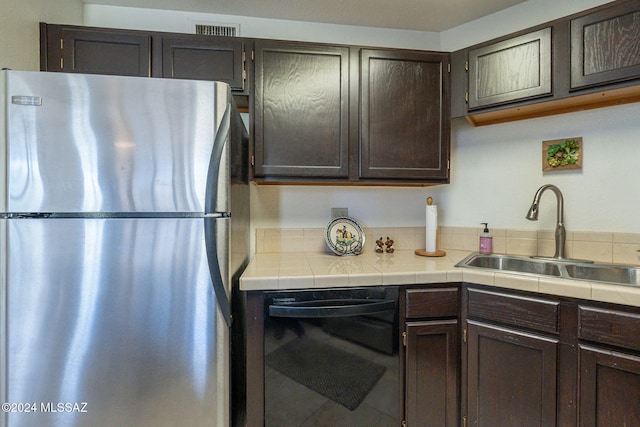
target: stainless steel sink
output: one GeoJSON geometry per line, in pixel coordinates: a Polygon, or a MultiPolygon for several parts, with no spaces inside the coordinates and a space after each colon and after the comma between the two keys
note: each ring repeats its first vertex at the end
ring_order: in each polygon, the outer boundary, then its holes
{"type": "Polygon", "coordinates": [[[480,254],[469,257],[455,266],[462,267],[467,267],[505,271],[521,273],[544,275],[560,277],[561,273],[559,266],[555,263],[546,261],[536,260],[528,258],[503,255],[484,255],[480,254]]]}
{"type": "Polygon", "coordinates": [[[620,284],[640,286],[640,267],[627,266],[623,265],[605,265],[601,264],[587,265],[572,265],[570,264],[565,266],[567,273],[571,278],[588,281],[596,281],[620,284]]]}
{"type": "Polygon", "coordinates": [[[489,270],[510,272],[522,274],[547,276],[586,281],[593,281],[624,285],[640,286],[640,267],[628,265],[604,264],[586,264],[582,262],[572,262],[568,260],[539,259],[521,256],[504,255],[494,254],[490,255],[478,254],[472,254],[458,263],[455,267],[462,267],[489,270]]]}

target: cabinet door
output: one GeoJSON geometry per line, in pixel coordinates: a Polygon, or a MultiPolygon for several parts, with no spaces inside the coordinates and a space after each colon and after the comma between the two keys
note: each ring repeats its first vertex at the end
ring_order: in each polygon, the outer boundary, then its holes
{"type": "Polygon", "coordinates": [[[448,179],[448,165],[450,130],[449,74],[448,70],[449,54],[362,49],[361,56],[360,178],[404,179],[448,179]]]}
{"type": "Polygon", "coordinates": [[[527,333],[477,322],[469,321],[467,353],[468,365],[467,397],[468,425],[480,427],[498,427],[531,426],[549,427],[556,425],[556,404],[558,340],[534,334],[527,333]]]}
{"type": "Polygon", "coordinates": [[[151,73],[151,37],[148,35],[118,30],[46,25],[46,70],[79,73],[117,75],[150,77],[151,73]]]}
{"type": "Polygon", "coordinates": [[[551,77],[551,27],[489,45],[469,50],[469,96],[468,109],[474,109],[552,94],[551,77]]]}
{"type": "Polygon", "coordinates": [[[640,357],[581,345],[579,350],[580,356],[579,397],[579,427],[605,427],[640,426],[640,357]]]}
{"type": "Polygon", "coordinates": [[[458,321],[454,319],[417,322],[410,322],[406,324],[407,341],[406,346],[406,392],[405,396],[407,425],[413,427],[454,427],[458,425],[457,415],[458,409],[458,321]]]}
{"type": "Polygon", "coordinates": [[[451,118],[456,118],[465,116],[467,112],[468,80],[468,49],[463,49],[451,53],[451,118]]]}
{"type": "Polygon", "coordinates": [[[636,78],[640,78],[640,1],[631,1],[616,5],[571,21],[571,88],[574,89],[636,78]]]}
{"type": "Polygon", "coordinates": [[[162,77],[221,81],[227,83],[235,90],[243,90],[245,81],[243,54],[243,39],[231,39],[222,37],[202,36],[191,36],[189,37],[162,37],[162,77]]]}
{"type": "Polygon", "coordinates": [[[349,96],[348,87],[349,49],[345,47],[321,46],[299,43],[255,41],[255,119],[254,141],[255,163],[254,176],[259,177],[287,177],[348,178],[349,96]]]}

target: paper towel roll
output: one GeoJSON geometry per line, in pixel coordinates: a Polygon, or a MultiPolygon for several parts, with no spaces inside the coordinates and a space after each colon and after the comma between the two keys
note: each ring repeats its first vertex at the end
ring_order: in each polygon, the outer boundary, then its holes
{"type": "Polygon", "coordinates": [[[425,235],[426,239],[426,253],[433,253],[437,251],[436,244],[437,222],[437,205],[426,205],[426,231],[425,235]]]}

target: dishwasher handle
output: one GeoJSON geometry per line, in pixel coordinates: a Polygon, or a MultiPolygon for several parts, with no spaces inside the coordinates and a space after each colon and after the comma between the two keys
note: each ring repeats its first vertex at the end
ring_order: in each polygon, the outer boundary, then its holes
{"type": "Polygon", "coordinates": [[[275,317],[318,318],[355,316],[380,313],[390,311],[394,311],[396,304],[395,300],[365,299],[346,299],[344,300],[318,300],[305,302],[289,303],[277,303],[269,305],[268,310],[270,316],[275,317]]]}

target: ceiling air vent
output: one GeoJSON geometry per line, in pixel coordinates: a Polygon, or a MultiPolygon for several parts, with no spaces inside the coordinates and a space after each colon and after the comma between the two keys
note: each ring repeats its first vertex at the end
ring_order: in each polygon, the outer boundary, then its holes
{"type": "Polygon", "coordinates": [[[195,33],[201,35],[224,36],[234,37],[239,36],[239,25],[235,24],[228,25],[210,24],[195,24],[195,33]]]}

